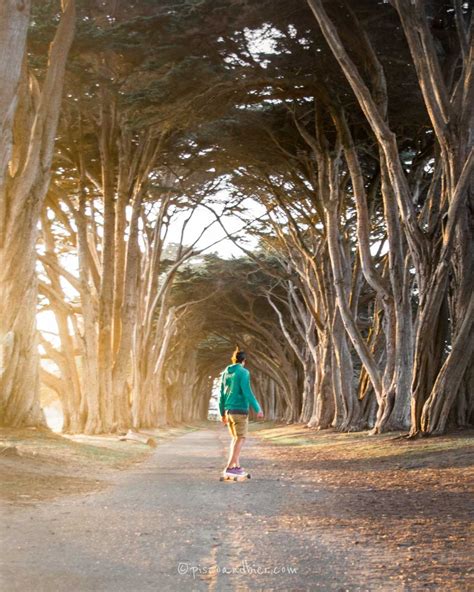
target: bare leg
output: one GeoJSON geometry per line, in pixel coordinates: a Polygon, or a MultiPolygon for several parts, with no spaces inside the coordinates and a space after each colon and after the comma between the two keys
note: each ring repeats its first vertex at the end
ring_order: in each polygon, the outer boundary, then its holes
{"type": "Polygon", "coordinates": [[[234,465],[231,464],[233,456],[234,456],[234,450],[237,439],[236,437],[233,437],[231,441],[231,442],[229,450],[229,456],[227,466],[229,468],[230,468],[234,465]]]}
{"type": "Polygon", "coordinates": [[[229,461],[229,466],[239,466],[239,460],[240,452],[245,441],[245,437],[237,437],[233,446],[233,453],[229,461]]]}

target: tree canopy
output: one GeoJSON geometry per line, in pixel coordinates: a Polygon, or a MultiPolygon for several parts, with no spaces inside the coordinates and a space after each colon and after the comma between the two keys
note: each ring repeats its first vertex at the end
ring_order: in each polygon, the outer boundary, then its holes
{"type": "Polygon", "coordinates": [[[9,0],[0,11],[11,27],[0,30],[6,84],[1,92],[0,166],[2,302],[2,422],[15,425],[40,421],[38,379],[55,391],[63,404],[66,430],[95,433],[205,417],[212,386],[237,342],[249,350],[256,388],[268,417],[303,422],[316,428],[403,430],[415,435],[443,432],[449,425],[466,426],[474,420],[473,256],[472,131],[473,80],[472,7],[460,1],[236,0],[123,0],[26,2],[21,16],[9,0]],[[55,315],[57,339],[37,333],[34,320],[38,306],[55,315]],[[222,236],[240,247],[243,256],[228,261],[217,255],[222,236]],[[16,27],[20,35],[13,46],[8,31],[16,27]],[[190,239],[196,219],[207,220],[190,239]],[[179,240],[170,239],[175,228],[182,228],[179,240]]]}

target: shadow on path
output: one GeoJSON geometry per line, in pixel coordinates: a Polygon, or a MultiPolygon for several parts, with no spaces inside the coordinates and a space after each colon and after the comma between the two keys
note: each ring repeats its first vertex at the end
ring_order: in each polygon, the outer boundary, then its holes
{"type": "Polygon", "coordinates": [[[304,485],[283,479],[257,451],[266,446],[251,436],[244,450],[245,467],[252,473],[252,479],[241,483],[219,482],[219,474],[225,461],[228,438],[222,425],[188,433],[159,446],[154,454],[142,464],[116,476],[112,485],[106,491],[85,496],[76,496],[30,506],[10,508],[2,516],[1,568],[3,592],[148,592],[190,590],[407,590],[393,584],[368,587],[364,565],[370,550],[351,546],[336,532],[322,535],[313,522],[301,522],[311,505],[328,494],[314,492],[309,503],[304,485]],[[297,515],[300,507],[302,518],[297,515]]]}

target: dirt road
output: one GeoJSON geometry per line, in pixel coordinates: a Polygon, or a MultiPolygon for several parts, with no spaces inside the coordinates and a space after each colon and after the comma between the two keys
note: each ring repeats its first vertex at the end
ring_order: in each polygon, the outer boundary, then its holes
{"type": "Polygon", "coordinates": [[[219,471],[223,465],[228,438],[221,426],[188,433],[162,445],[143,463],[115,476],[113,484],[105,491],[22,507],[10,507],[2,513],[1,567],[3,592],[148,592],[186,590],[355,590],[401,591],[434,589],[387,577],[383,564],[407,560],[405,548],[401,547],[398,556],[385,553],[383,563],[375,565],[371,545],[359,545],[338,528],[321,531],[316,521],[303,520],[308,508],[331,503],[331,493],[322,486],[317,489],[269,462],[261,452],[267,446],[255,437],[249,438],[244,465],[253,473],[253,478],[243,483],[219,482],[219,471]]]}

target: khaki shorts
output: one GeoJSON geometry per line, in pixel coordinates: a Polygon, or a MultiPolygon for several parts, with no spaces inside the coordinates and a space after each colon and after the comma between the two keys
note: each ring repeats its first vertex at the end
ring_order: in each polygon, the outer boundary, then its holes
{"type": "Polygon", "coordinates": [[[238,414],[230,414],[226,413],[227,419],[227,424],[232,437],[246,437],[248,430],[248,415],[238,414]]]}

